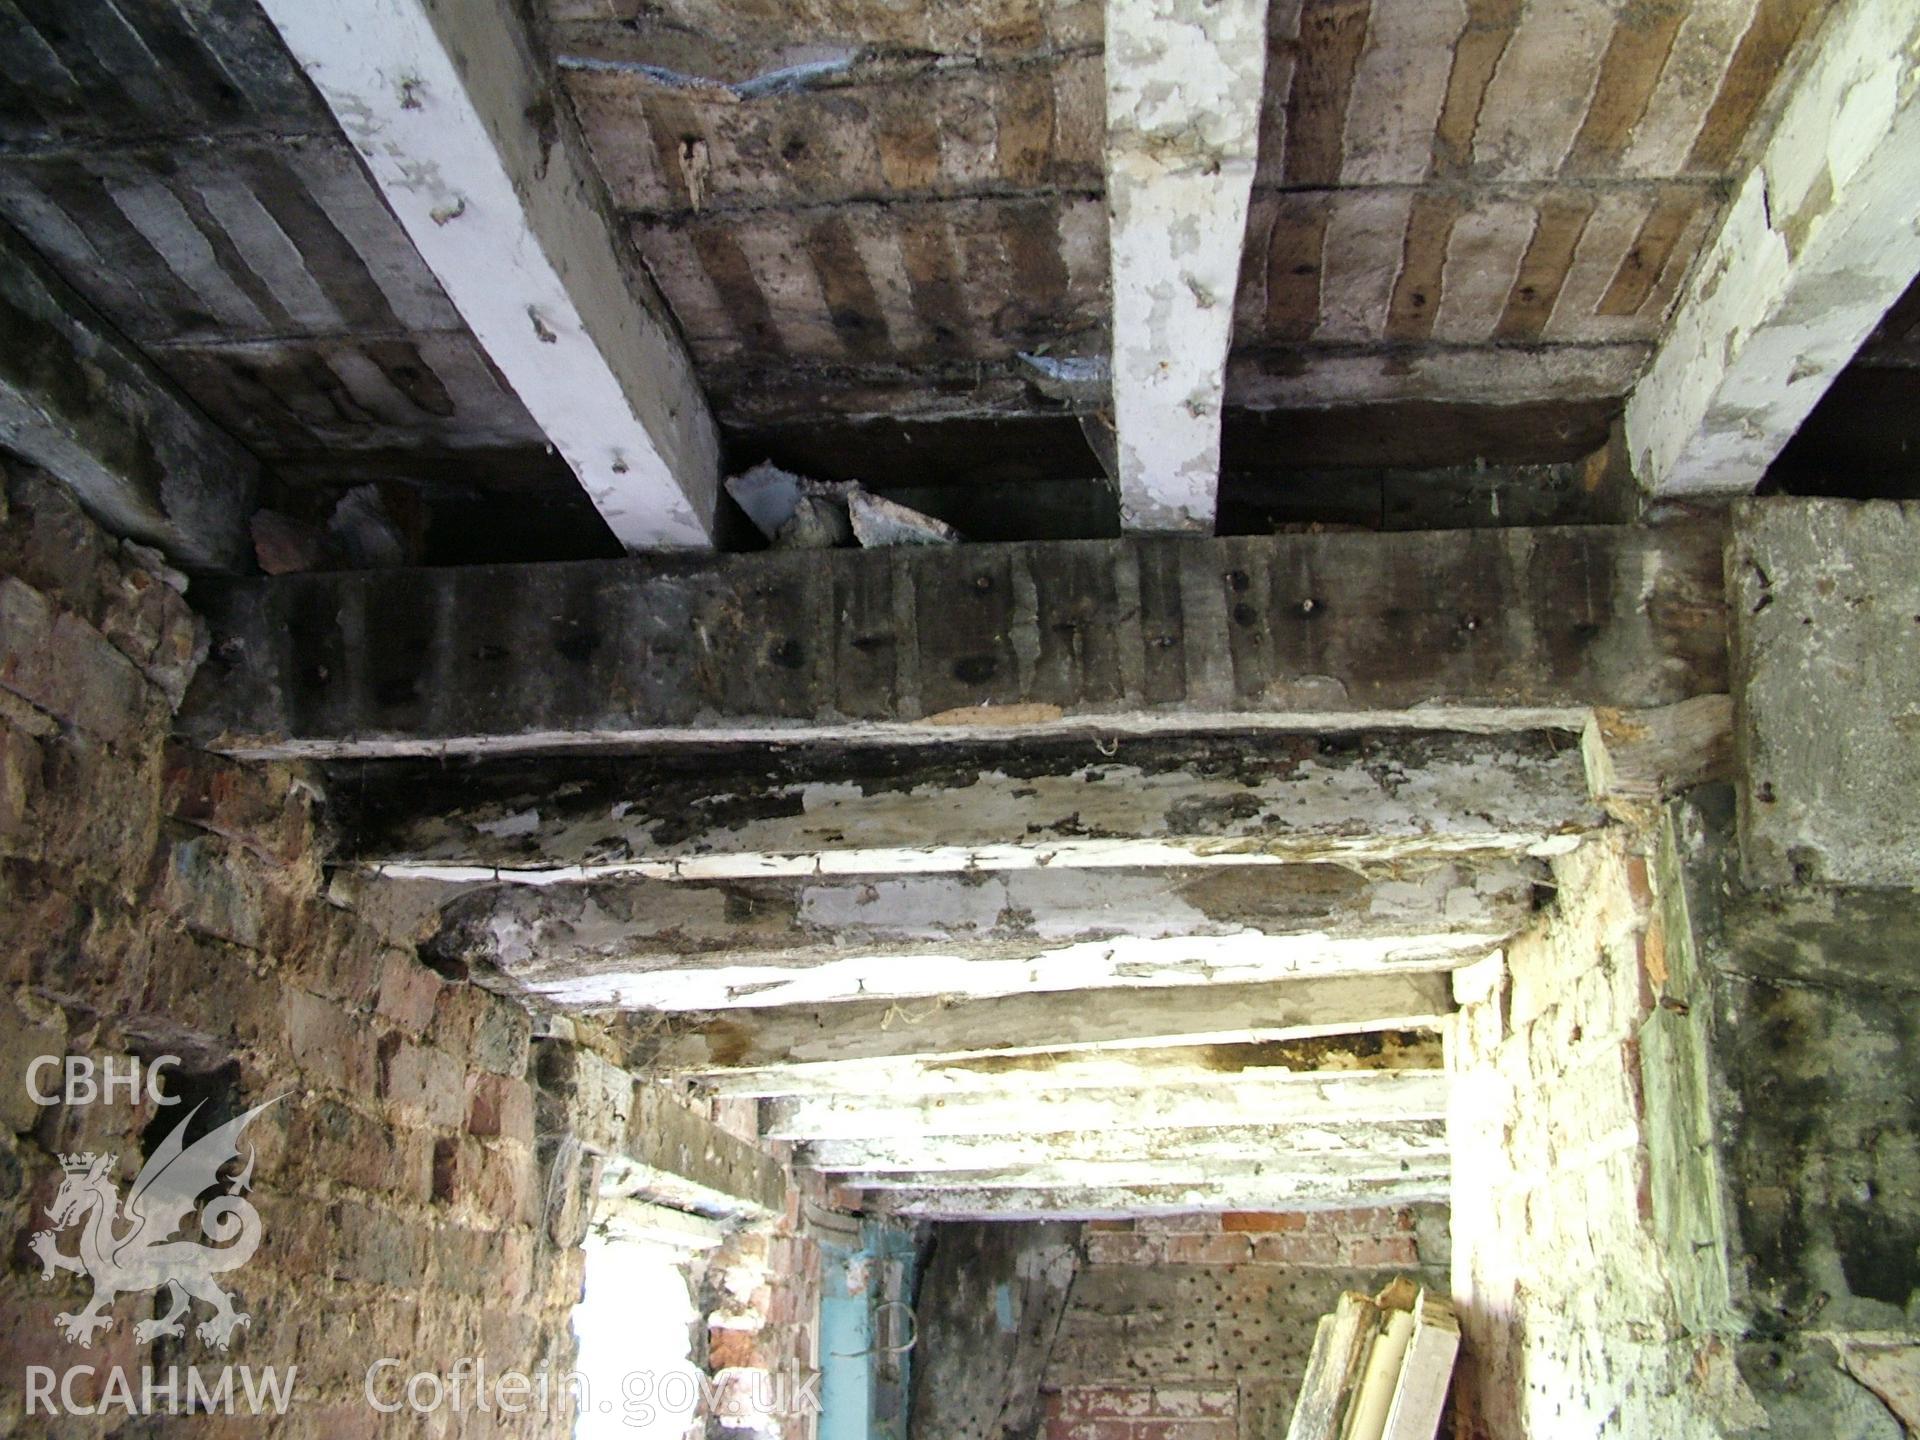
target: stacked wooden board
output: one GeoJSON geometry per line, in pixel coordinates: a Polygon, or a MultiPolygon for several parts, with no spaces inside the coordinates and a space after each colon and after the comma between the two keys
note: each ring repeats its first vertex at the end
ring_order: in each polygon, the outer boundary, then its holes
{"type": "Polygon", "coordinates": [[[1459,1343],[1458,1325],[1449,1302],[1403,1276],[1372,1297],[1356,1292],[1345,1292],[1334,1311],[1320,1320],[1308,1367],[1286,1440],[1435,1440],[1459,1343]]]}

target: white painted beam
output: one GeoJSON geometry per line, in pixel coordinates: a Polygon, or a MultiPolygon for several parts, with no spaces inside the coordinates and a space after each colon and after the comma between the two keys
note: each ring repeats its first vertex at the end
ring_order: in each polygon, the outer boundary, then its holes
{"type": "Polygon", "coordinates": [[[415,786],[408,801],[422,807],[360,837],[358,862],[389,877],[546,885],[633,876],[684,881],[1024,870],[1045,867],[1146,868],[1377,862],[1481,854],[1561,854],[1605,818],[1589,801],[1579,755],[1535,736],[1404,735],[1388,743],[1303,756],[1265,745],[1232,767],[1202,761],[1217,751],[1132,746],[1088,763],[1076,752],[1047,774],[1034,758],[948,763],[892,776],[773,777],[736,772],[656,783],[638,766],[572,786],[549,783],[492,798],[456,775],[443,805],[415,786]]]}
{"type": "Polygon", "coordinates": [[[1119,1218],[1148,1215],[1235,1211],[1293,1211],[1428,1203],[1448,1200],[1448,1184],[1444,1175],[1414,1174],[1388,1180],[1323,1179],[1242,1177],[1212,1182],[1049,1188],[1034,1187],[850,1191],[854,1202],[869,1213],[938,1220],[1044,1220],[1119,1218]]]}
{"type": "Polygon", "coordinates": [[[1535,867],[1497,859],[1479,867],[1444,861],[1363,875],[1343,867],[1185,867],[1166,872],[1070,868],[715,882],[628,877],[586,885],[485,887],[452,902],[432,947],[438,957],[493,968],[556,1005],[683,1011],[833,1003],[874,997],[987,996],[1046,990],[1248,982],[1473,963],[1530,920],[1535,867]]]}
{"type": "Polygon", "coordinates": [[[1841,0],[1816,35],[1755,168],[1745,177],[1714,241],[1700,259],[1659,351],[1630,398],[1625,417],[1628,450],[1641,484],[1656,498],[1750,492],[1884,313],[1920,271],[1920,7],[1905,0],[1841,0]]]}
{"type": "Polygon", "coordinates": [[[1314,1073],[1282,1077],[1224,1076],[1210,1085],[1053,1091],[1038,1083],[1010,1092],[910,1098],[877,1095],[811,1096],[767,1101],[760,1109],[763,1137],[787,1140],[874,1140],[945,1135],[991,1136],[1022,1133],[1042,1124],[1056,1131],[1150,1128],[1168,1129],[1236,1125],[1334,1124],[1430,1120],[1446,1116],[1447,1080],[1443,1071],[1416,1070],[1395,1072],[1314,1073]]]}
{"type": "MultiPolygon", "coordinates": [[[[927,1136],[814,1141],[796,1148],[795,1163],[820,1172],[900,1173],[998,1170],[1074,1162],[1116,1163],[1156,1160],[1201,1162],[1270,1160],[1294,1156],[1336,1157],[1399,1160],[1444,1159],[1448,1152],[1444,1122],[1429,1120],[1332,1125],[1299,1124],[1282,1126],[1222,1125],[1188,1129],[1137,1127],[995,1136],[927,1136]]],[[[1040,1111],[1033,1120],[1036,1126],[1050,1123],[1040,1111]]]]}
{"type": "Polygon", "coordinates": [[[985,998],[1040,992],[1167,989],[1199,983],[1264,983],[1316,975],[1360,975],[1396,969],[1449,968],[1472,964],[1500,946],[1513,931],[1415,935],[1369,939],[1337,938],[1321,933],[1274,935],[1250,927],[1233,935],[1205,937],[1130,936],[1025,948],[995,957],[938,949],[861,953],[821,959],[815,965],[673,965],[637,970],[630,964],[571,966],[536,977],[516,976],[529,992],[561,1008],[691,1012],[827,1005],[879,998],[916,1002],[931,998],[985,998]]]}
{"type": "Polygon", "coordinates": [[[556,112],[553,90],[534,64],[510,0],[264,0],[264,8],[341,123],[411,239],[487,352],[580,481],[618,539],[630,550],[707,547],[720,480],[718,434],[683,348],[650,281],[627,259],[627,244],[609,222],[599,179],[569,117],[556,112]]]}
{"type": "Polygon", "coordinates": [[[1303,1041],[1116,1050],[1050,1051],[1018,1057],[924,1059],[913,1057],[819,1063],[797,1068],[742,1072],[708,1077],[700,1082],[703,1091],[718,1098],[826,1097],[882,1094],[893,1099],[980,1096],[1017,1101],[1038,1091],[1207,1088],[1234,1079],[1310,1082],[1326,1073],[1440,1069],[1442,1065],[1442,1040],[1432,1032],[1371,1032],[1303,1041]]]}
{"type": "Polygon", "coordinates": [[[1125,528],[1138,531],[1212,531],[1219,470],[1220,426],[1236,287],[1256,158],[1267,45],[1265,0],[1108,0],[1106,8],[1106,146],[1113,309],[1112,391],[1117,431],[1121,512],[1125,528]]]}
{"type": "Polygon", "coordinates": [[[867,1192],[916,1192],[1024,1189],[1063,1190],[1156,1185],[1256,1185],[1265,1188],[1297,1187],[1312,1194],[1337,1186],[1419,1180],[1444,1189],[1451,1165],[1445,1151],[1416,1158],[1391,1158],[1368,1155],[1289,1155],[1278,1147],[1263,1158],[1136,1158],[1113,1161],[1085,1160],[1048,1161],[996,1170],[955,1172],[856,1172],[839,1176],[840,1184],[867,1192]]]}

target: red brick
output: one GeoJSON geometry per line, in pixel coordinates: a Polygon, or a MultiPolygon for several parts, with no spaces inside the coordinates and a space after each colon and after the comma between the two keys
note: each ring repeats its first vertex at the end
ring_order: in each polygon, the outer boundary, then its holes
{"type": "Polygon", "coordinates": [[[709,1330],[708,1353],[708,1367],[711,1372],[727,1368],[763,1368],[764,1364],[758,1344],[757,1332],[731,1328],[713,1328],[709,1330]]]}
{"type": "Polygon", "coordinates": [[[1154,1409],[1154,1392],[1150,1387],[1108,1386],[1063,1388],[1059,1393],[1059,1408],[1061,1416],[1070,1420],[1143,1417],[1151,1415],[1154,1409]]]}
{"type": "Polygon", "coordinates": [[[499,1075],[487,1074],[469,1077],[470,1090],[467,1126],[469,1132],[477,1136],[500,1138],[527,1144],[532,1144],[534,1128],[534,1104],[532,1088],[525,1081],[499,1075]]]}
{"type": "Polygon", "coordinates": [[[295,1063],[309,1080],[353,1095],[371,1095],[378,1070],[375,1034],[365,1021],[303,990],[285,990],[282,1003],[287,1033],[295,1063]]]}
{"type": "MultiPolygon", "coordinates": [[[[339,1277],[411,1291],[418,1287],[426,1272],[426,1237],[416,1217],[380,1206],[345,1202],[332,1207],[338,1228],[331,1260],[333,1271],[339,1277]]],[[[436,1233],[436,1241],[454,1227],[436,1233]]]]}
{"type": "Polygon", "coordinates": [[[1410,1266],[1419,1263],[1416,1242],[1411,1236],[1395,1235],[1387,1237],[1350,1240],[1350,1263],[1358,1267],[1389,1266],[1410,1266]]]}
{"type": "Polygon", "coordinates": [[[1144,1235],[1101,1232],[1086,1236],[1086,1248],[1088,1261],[1095,1264],[1150,1265],[1159,1263],[1165,1258],[1164,1237],[1144,1235]]]}
{"type": "Polygon", "coordinates": [[[290,1140],[283,1158],[288,1174],[298,1179],[320,1176],[370,1192],[382,1193],[413,1201],[425,1201],[430,1193],[431,1147],[426,1136],[365,1117],[347,1105],[326,1097],[317,1097],[294,1106],[289,1124],[290,1140]]]}
{"type": "Polygon", "coordinates": [[[1275,1264],[1329,1266],[1341,1263],[1341,1245],[1337,1237],[1330,1234],[1299,1233],[1258,1235],[1251,1238],[1251,1257],[1254,1262],[1275,1264]]]}
{"type": "Polygon", "coordinates": [[[1154,1408],[1157,1416],[1171,1418],[1233,1417],[1237,1409],[1237,1394],[1233,1388],[1156,1387],[1154,1391],[1154,1408]]]}
{"type": "Polygon", "coordinates": [[[442,1050],[408,1041],[395,1033],[384,1036],[379,1047],[380,1092],[397,1115],[419,1123],[446,1127],[463,1126],[467,1112],[466,1075],[462,1066],[442,1050]]]}
{"type": "Polygon", "coordinates": [[[1132,1219],[1095,1219],[1087,1222],[1087,1231],[1092,1232],[1131,1232],[1135,1229],[1132,1219]]]}
{"type": "Polygon", "coordinates": [[[1653,896],[1647,862],[1643,856],[1634,855],[1626,858],[1624,865],[1624,876],[1630,899],[1637,910],[1645,910],[1652,904],[1653,896]]]}
{"type": "Polygon", "coordinates": [[[1185,1214],[1143,1217],[1136,1222],[1136,1230],[1141,1233],[1217,1233],[1222,1229],[1221,1215],[1214,1213],[1189,1213],[1185,1214]]]}
{"type": "Polygon", "coordinates": [[[168,745],[164,759],[163,803],[169,815],[231,841],[269,865],[284,867],[306,858],[310,842],[309,798],[288,766],[244,764],[182,745],[168,745]]]}
{"type": "Polygon", "coordinates": [[[1306,1215],[1299,1213],[1252,1212],[1229,1212],[1221,1216],[1222,1230],[1229,1232],[1259,1232],[1298,1231],[1306,1227],[1306,1215]]]}
{"type": "Polygon", "coordinates": [[[1157,1419],[1132,1422],[1130,1440],[1236,1440],[1236,1421],[1231,1418],[1192,1418],[1188,1419],[1157,1419]]]}
{"type": "Polygon", "coordinates": [[[1169,1263],[1220,1265],[1244,1264],[1250,1257],[1250,1242],[1247,1236],[1236,1234],[1206,1235],[1172,1235],[1167,1238],[1167,1259],[1169,1263]]]}
{"type": "Polygon", "coordinates": [[[444,981],[414,956],[400,951],[387,951],[378,959],[380,976],[375,1007],[378,1014],[417,1038],[434,1019],[437,1000],[444,981]]]}
{"type": "Polygon", "coordinates": [[[30,818],[39,801],[41,789],[42,757],[39,744],[33,737],[0,720],[0,855],[32,856],[38,852],[39,840],[38,827],[30,823],[30,818]]]}

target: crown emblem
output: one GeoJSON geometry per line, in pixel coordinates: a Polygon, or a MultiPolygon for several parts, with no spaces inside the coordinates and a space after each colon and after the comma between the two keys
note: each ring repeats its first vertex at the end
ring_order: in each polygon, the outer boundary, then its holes
{"type": "MultiPolygon", "coordinates": [[[[84,1174],[89,1172],[97,1160],[103,1158],[92,1151],[78,1154],[67,1154],[60,1157],[62,1167],[65,1172],[71,1174],[84,1174]]],[[[110,1165],[116,1157],[107,1155],[106,1160],[110,1165]]]]}

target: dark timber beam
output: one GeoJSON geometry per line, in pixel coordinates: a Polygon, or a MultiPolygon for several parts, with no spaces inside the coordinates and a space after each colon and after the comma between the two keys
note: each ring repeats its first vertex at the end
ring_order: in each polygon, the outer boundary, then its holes
{"type": "Polygon", "coordinates": [[[1645,709],[1727,689],[1724,602],[1718,530],[1573,528],[1064,542],[487,567],[294,576],[227,586],[205,598],[217,642],[183,720],[193,738],[235,755],[327,758],[457,754],[725,739],[951,740],[959,727],[1005,738],[1061,729],[1110,734],[1161,729],[1578,728],[1593,705],[1645,709]]]}
{"type": "Polygon", "coordinates": [[[8,227],[0,224],[0,447],[32,461],[72,488],[86,508],[111,532],[161,549],[172,562],[188,570],[246,572],[254,568],[247,522],[253,510],[259,466],[250,454],[177,395],[163,376],[65,286],[8,227]]]}

